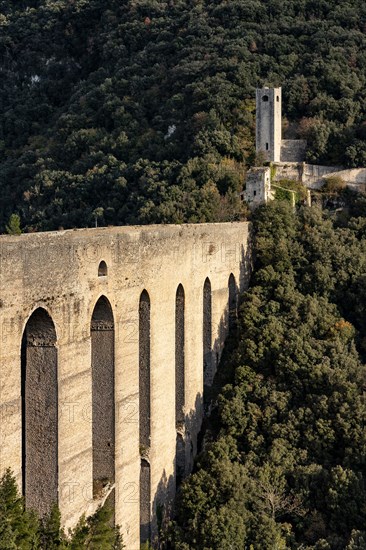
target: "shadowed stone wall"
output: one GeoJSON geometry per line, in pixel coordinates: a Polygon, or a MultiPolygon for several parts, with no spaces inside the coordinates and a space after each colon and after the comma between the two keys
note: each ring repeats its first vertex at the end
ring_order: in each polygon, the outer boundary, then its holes
{"type": "Polygon", "coordinates": [[[140,454],[148,453],[150,445],[150,419],[151,413],[150,398],[151,400],[150,391],[150,300],[147,292],[143,291],[140,299],[139,314],[139,401],[140,405],[139,410],[140,449],[140,454]]]}
{"type": "Polygon", "coordinates": [[[115,452],[115,418],[114,395],[114,324],[113,315],[110,304],[105,297],[101,297],[96,304],[91,321],[91,358],[92,380],[92,427],[93,449],[93,494],[96,498],[108,484],[112,485],[115,480],[115,466],[114,462],[115,452]]]}
{"type": "Polygon", "coordinates": [[[142,544],[149,540],[151,536],[151,516],[150,512],[151,494],[151,482],[150,465],[147,460],[143,459],[141,460],[140,481],[140,543],[142,544]]]}
{"type": "Polygon", "coordinates": [[[289,162],[295,162],[297,163],[305,161],[307,144],[306,140],[295,139],[293,140],[282,140],[281,145],[281,150],[280,161],[284,163],[289,162]]]}
{"type": "Polygon", "coordinates": [[[185,321],[184,316],[184,291],[182,285],[179,285],[176,295],[176,305],[175,328],[175,372],[176,410],[176,423],[177,429],[183,427],[185,418],[184,415],[184,386],[185,382],[184,371],[184,364],[185,358],[184,347],[185,329],[184,325],[185,321]]]}
{"type": "Polygon", "coordinates": [[[186,454],[186,444],[182,433],[177,433],[176,444],[176,486],[179,487],[186,474],[186,462],[185,458],[186,454]]]}
{"type": "MultiPolygon", "coordinates": [[[[206,388],[212,384],[214,374],[212,360],[212,305],[211,284],[209,279],[207,278],[204,283],[203,296],[203,337],[203,364],[204,386],[206,388]]],[[[205,399],[205,392],[204,397],[205,399]]]]}
{"type": "Polygon", "coordinates": [[[54,325],[52,320],[45,310],[37,309],[30,318],[26,326],[22,343],[22,389],[23,399],[22,407],[23,445],[22,454],[23,476],[23,492],[25,496],[26,506],[35,510],[42,515],[46,514],[54,503],[58,503],[58,458],[57,454],[58,418],[58,406],[57,361],[56,336],[54,325]]]}
{"type": "Polygon", "coordinates": [[[139,412],[139,431],[140,455],[145,458],[141,458],[140,487],[140,543],[144,543],[150,538],[151,526],[150,469],[150,465],[148,460],[150,449],[150,437],[151,433],[150,424],[151,417],[150,370],[150,301],[148,293],[144,290],[141,295],[139,309],[139,401],[140,405],[139,412]]]}
{"type": "Polygon", "coordinates": [[[228,284],[229,292],[229,329],[232,329],[235,325],[237,318],[237,288],[235,278],[231,273],[230,275],[228,284]]]}
{"type": "Polygon", "coordinates": [[[175,316],[175,417],[177,433],[176,446],[176,484],[178,487],[185,475],[185,463],[186,449],[185,440],[186,436],[185,427],[185,413],[184,409],[185,405],[185,298],[183,286],[179,285],[176,293],[175,316]]]}

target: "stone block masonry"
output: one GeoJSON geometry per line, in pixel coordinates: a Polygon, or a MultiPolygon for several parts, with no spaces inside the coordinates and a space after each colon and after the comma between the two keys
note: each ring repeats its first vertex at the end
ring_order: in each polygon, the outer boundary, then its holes
{"type": "Polygon", "coordinates": [[[121,527],[127,550],[139,550],[141,541],[157,532],[156,510],[162,507],[167,510],[175,492],[177,481],[190,470],[197,447],[197,434],[201,426],[204,398],[204,361],[211,367],[206,383],[211,383],[227,334],[230,316],[235,319],[235,294],[247,287],[250,271],[249,223],[100,228],[0,237],[0,472],[11,466],[29,505],[43,514],[57,500],[66,529],[74,525],[83,513],[88,515],[107,499],[115,503],[115,520],[121,527]]]}

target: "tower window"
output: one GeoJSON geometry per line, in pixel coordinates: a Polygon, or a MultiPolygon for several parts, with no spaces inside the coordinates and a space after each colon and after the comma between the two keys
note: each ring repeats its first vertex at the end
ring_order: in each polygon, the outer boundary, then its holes
{"type": "Polygon", "coordinates": [[[264,102],[268,102],[269,100],[268,95],[264,95],[262,98],[263,103],[264,102]]]}
{"type": "Polygon", "coordinates": [[[276,97],[277,102],[279,102],[279,96],[276,97]]]}
{"type": "Polygon", "coordinates": [[[257,195],[257,191],[255,189],[253,192],[253,196],[256,196],[257,195]]]}
{"type": "Polygon", "coordinates": [[[267,152],[269,149],[269,145],[270,144],[266,143],[266,148],[267,152]]]}

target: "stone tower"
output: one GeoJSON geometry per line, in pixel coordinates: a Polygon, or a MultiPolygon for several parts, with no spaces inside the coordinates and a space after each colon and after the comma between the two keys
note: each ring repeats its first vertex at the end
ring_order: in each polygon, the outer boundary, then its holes
{"type": "Polygon", "coordinates": [[[282,120],[281,108],[282,104],[281,92],[281,88],[266,88],[256,89],[256,152],[264,152],[267,161],[280,162],[282,134],[281,126],[282,120]]]}

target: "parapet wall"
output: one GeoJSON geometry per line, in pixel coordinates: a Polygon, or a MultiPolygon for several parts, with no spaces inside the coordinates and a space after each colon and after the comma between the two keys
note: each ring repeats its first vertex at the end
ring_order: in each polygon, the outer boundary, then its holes
{"type": "Polygon", "coordinates": [[[115,431],[114,441],[115,483],[116,523],[120,524],[127,550],[140,549],[140,527],[141,488],[146,487],[153,534],[156,529],[156,509],[159,504],[168,504],[174,494],[176,482],[176,387],[175,376],[176,354],[176,295],[179,284],[184,290],[184,338],[184,422],[180,435],[186,474],[191,467],[197,444],[197,433],[201,425],[203,402],[203,287],[209,279],[211,294],[211,365],[213,374],[222,351],[229,323],[229,278],[234,278],[238,292],[248,285],[250,270],[249,223],[243,223],[103,228],[0,237],[0,472],[10,466],[22,486],[24,419],[21,396],[24,383],[21,365],[29,359],[21,358],[24,330],[33,312],[41,311],[54,327],[57,341],[44,344],[40,338],[35,354],[45,358],[57,355],[58,403],[57,449],[58,500],[65,527],[73,526],[82,513],[90,514],[108,494],[93,498],[93,436],[93,423],[98,422],[92,402],[92,346],[91,325],[96,303],[103,295],[110,304],[113,320],[101,322],[97,315],[94,330],[108,331],[95,336],[95,360],[105,369],[101,340],[109,353],[108,362],[114,362],[114,383],[115,431]],[[150,300],[150,321],[148,334],[150,378],[150,445],[148,455],[139,442],[139,344],[141,333],[141,318],[139,323],[139,302],[144,289],[150,300]],[[107,271],[98,276],[100,261],[106,262],[107,271]],[[140,476],[148,464],[149,476],[140,476]],[[110,339],[110,330],[114,330],[114,346],[110,339]]]}
{"type": "Polygon", "coordinates": [[[292,179],[300,182],[310,189],[320,189],[326,182],[326,178],[332,176],[340,177],[345,183],[349,187],[359,191],[364,191],[366,186],[366,168],[347,169],[347,170],[340,166],[331,166],[315,165],[299,162],[282,162],[273,164],[275,173],[274,181],[279,181],[282,179],[292,179]]]}

